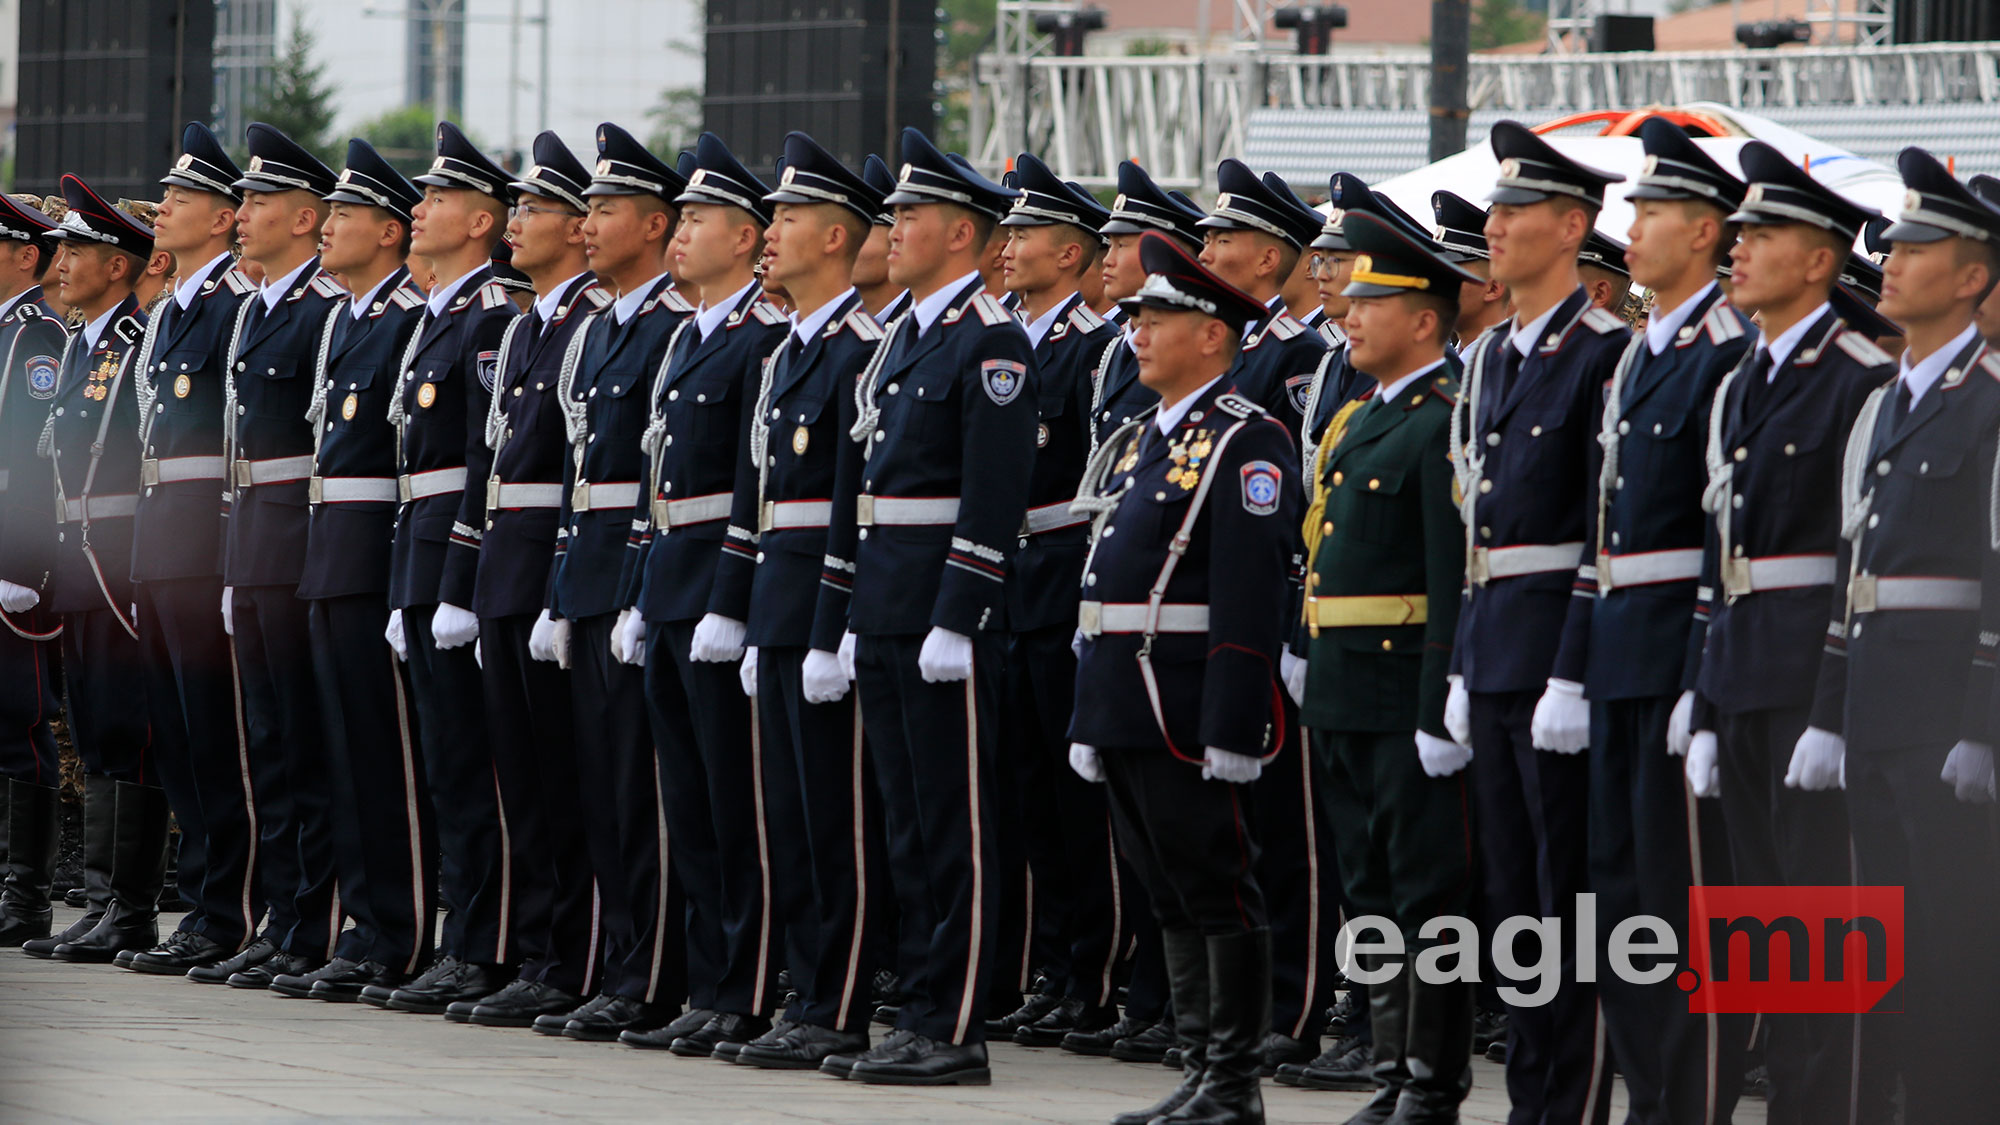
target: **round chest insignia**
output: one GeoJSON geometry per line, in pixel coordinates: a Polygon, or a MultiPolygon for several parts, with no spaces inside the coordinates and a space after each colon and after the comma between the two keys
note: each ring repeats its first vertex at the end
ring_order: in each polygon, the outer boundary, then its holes
{"type": "Polygon", "coordinates": [[[343,420],[351,420],[355,417],[358,407],[358,395],[351,393],[344,400],[341,412],[343,420]]]}
{"type": "Polygon", "coordinates": [[[190,376],[184,373],[177,376],[174,385],[174,393],[177,398],[186,398],[191,392],[192,385],[190,376]]]}
{"type": "Polygon", "coordinates": [[[426,382],[420,386],[417,396],[417,400],[419,407],[427,409],[433,405],[437,394],[435,384],[426,382]]]}
{"type": "Polygon", "coordinates": [[[1042,448],[1046,446],[1050,438],[1050,430],[1046,423],[1038,424],[1037,441],[1037,447],[1042,448]]]}
{"type": "Polygon", "coordinates": [[[809,429],[802,424],[796,429],[792,439],[792,449],[795,455],[804,455],[808,449],[810,437],[809,429]]]}

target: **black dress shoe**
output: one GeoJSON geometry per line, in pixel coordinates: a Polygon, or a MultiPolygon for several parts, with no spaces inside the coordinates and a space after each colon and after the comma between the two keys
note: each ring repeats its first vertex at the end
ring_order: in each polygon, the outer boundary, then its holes
{"type": "Polygon", "coordinates": [[[706,1057],[713,1054],[717,1045],[727,1042],[741,1045],[770,1029],[769,1021],[759,1017],[736,1013],[718,1012],[703,1026],[675,1040],[669,1049],[675,1054],[684,1057],[706,1057]]]}
{"type": "Polygon", "coordinates": [[[697,1008],[681,1014],[663,1025],[647,1029],[631,1029],[621,1032],[617,1038],[621,1043],[643,1049],[670,1050],[676,1040],[697,1032],[718,1014],[713,1009],[697,1008]]]}
{"type": "Polygon", "coordinates": [[[184,975],[194,967],[216,964],[232,958],[233,952],[203,935],[177,930],[168,940],[156,948],[135,954],[127,967],[136,972],[160,975],[184,975]]]}
{"type": "Polygon", "coordinates": [[[915,1036],[909,1050],[881,1061],[874,1061],[865,1057],[856,1062],[848,1077],[870,1084],[923,1086],[952,1085],[989,1085],[991,1078],[987,1050],[984,1043],[957,1045],[939,1043],[921,1036],[915,1036]]]}
{"type": "Polygon", "coordinates": [[[393,991],[387,1005],[390,1009],[425,1014],[440,1014],[454,1001],[479,998],[498,991],[504,978],[497,967],[466,961],[455,961],[451,970],[438,975],[427,982],[421,978],[393,991]]]}
{"type": "Polygon", "coordinates": [[[89,905],[88,890],[82,886],[68,888],[63,894],[63,901],[65,905],[74,908],[83,908],[89,905]]]}
{"type": "Polygon", "coordinates": [[[987,1034],[991,1037],[1010,1038],[1017,1028],[1034,1023],[1061,1005],[1061,997],[1046,993],[1028,996],[1019,1007],[1007,1015],[985,1020],[987,1034]]]}
{"type": "Polygon", "coordinates": [[[1323,1054],[1307,1065],[1287,1064],[1279,1068],[1276,1080],[1281,1084],[1328,1091],[1369,1091],[1377,1088],[1373,1073],[1374,1064],[1372,1045],[1356,1037],[1349,1036],[1340,1039],[1323,1054]]]}
{"type": "Polygon", "coordinates": [[[271,991],[334,1003],[350,1003],[360,1000],[369,988],[382,989],[384,1002],[409,977],[407,973],[379,962],[337,960],[301,978],[282,977],[273,981],[271,991]],[[286,990],[288,985],[296,987],[298,978],[310,981],[303,992],[286,990]]]}
{"type": "Polygon", "coordinates": [[[293,998],[311,998],[314,984],[321,979],[346,976],[358,963],[348,959],[337,957],[324,964],[298,974],[279,974],[273,977],[267,989],[281,996],[293,998]]]}
{"type": "Polygon", "coordinates": [[[1172,1020],[1163,1019],[1148,1026],[1140,1032],[1114,1042],[1108,1052],[1111,1057],[1125,1061],[1158,1063],[1162,1061],[1169,1049],[1175,1048],[1176,1035],[1172,1020]]]}
{"type": "Polygon", "coordinates": [[[627,1030],[644,1031],[660,1027],[672,1018],[662,1005],[645,1003],[635,999],[620,996],[613,998],[595,1011],[572,1018],[566,1025],[562,1033],[564,1037],[586,1041],[617,1041],[627,1030]]]}
{"type": "Polygon", "coordinates": [[[851,1078],[853,1068],[863,1059],[886,1061],[890,1058],[902,1056],[917,1037],[913,1031],[897,1028],[881,1041],[863,1051],[854,1054],[839,1052],[827,1055],[822,1061],[819,1068],[820,1072],[844,1079],[851,1078]]]}
{"type": "Polygon", "coordinates": [[[611,1001],[615,997],[601,993],[585,1001],[570,1011],[537,1016],[532,1022],[531,1027],[538,1033],[554,1036],[561,1036],[570,1019],[593,1013],[611,1001]]]}
{"type": "Polygon", "coordinates": [[[299,954],[281,952],[259,964],[230,975],[226,982],[232,988],[251,990],[267,990],[274,980],[281,975],[299,977],[319,967],[319,961],[299,954]]]}
{"type": "Polygon", "coordinates": [[[231,975],[261,965],[279,952],[276,944],[268,939],[260,937],[243,949],[223,960],[212,963],[195,965],[187,969],[184,975],[190,980],[198,983],[215,984],[226,983],[231,975]]]}
{"type": "Polygon", "coordinates": [[[102,911],[91,911],[78,918],[62,931],[47,937],[25,941],[20,946],[21,951],[37,958],[49,959],[58,946],[75,940],[90,932],[102,918],[102,911]]]}
{"type": "Polygon", "coordinates": [[[1493,1043],[1505,1041],[1508,1033],[1508,1016],[1504,1011],[1492,1012],[1482,1010],[1475,1013],[1473,1029],[1473,1050],[1476,1055],[1484,1054],[1493,1043]]]}
{"type": "Polygon", "coordinates": [[[1151,1021],[1125,1015],[1105,1025],[1088,1031],[1072,1030],[1063,1037],[1059,1045],[1064,1051],[1091,1056],[1108,1056],[1113,1045],[1121,1039],[1139,1034],[1151,1026],[1151,1021]]]}
{"type": "Polygon", "coordinates": [[[1174,1046],[1163,1051],[1160,1060],[1161,1065],[1171,1070],[1182,1071],[1182,1051],[1180,1047],[1174,1046]]]}
{"type": "Polygon", "coordinates": [[[498,993],[481,1001],[471,1010],[469,1023],[492,1027],[530,1027],[538,1016],[576,1010],[584,1001],[584,997],[543,982],[518,979],[498,993]]]}
{"type": "Polygon", "coordinates": [[[1269,1077],[1275,1075],[1278,1066],[1288,1064],[1308,1064],[1320,1055],[1320,1043],[1317,1035],[1304,1040],[1273,1032],[1266,1039],[1263,1047],[1262,1076],[1269,1077]]]}
{"type": "Polygon", "coordinates": [[[118,967],[129,968],[133,959],[143,950],[127,949],[118,951],[113,958],[113,964],[118,967]]]}
{"type": "Polygon", "coordinates": [[[736,1064],[776,1070],[818,1070],[824,1060],[833,1055],[859,1056],[869,1048],[868,1036],[865,1031],[842,1032],[807,1024],[794,1024],[780,1036],[763,1036],[742,1046],[735,1059],[736,1064]]]}
{"type": "Polygon", "coordinates": [[[1032,1023],[1016,1029],[1013,1036],[1015,1042],[1024,1046],[1043,1047],[1059,1046],[1071,1032],[1098,1030],[1111,1025],[1117,1021],[1116,1009],[1095,1007],[1078,998],[1065,998],[1051,1011],[1032,1023]]]}

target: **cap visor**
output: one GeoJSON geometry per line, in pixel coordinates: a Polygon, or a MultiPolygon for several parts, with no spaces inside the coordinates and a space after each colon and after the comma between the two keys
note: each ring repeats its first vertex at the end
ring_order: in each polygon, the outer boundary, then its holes
{"type": "Polygon", "coordinates": [[[294,184],[278,182],[247,176],[234,182],[231,186],[238,191],[252,191],[264,193],[276,193],[294,190],[303,190],[294,184]]]}
{"type": "Polygon", "coordinates": [[[1510,205],[1525,205],[1545,201],[1551,198],[1551,194],[1527,188],[1504,186],[1497,186],[1484,198],[1491,203],[1510,205]]]}
{"type": "Polygon", "coordinates": [[[1415,290],[1371,283],[1353,282],[1343,289],[1342,295],[1350,298],[1357,297],[1369,298],[1393,296],[1408,292],[1419,292],[1415,290]]]}
{"type": "Polygon", "coordinates": [[[235,199],[235,188],[226,190],[214,183],[196,179],[175,172],[162,177],[158,182],[164,185],[174,185],[235,199]]]}
{"type": "Polygon", "coordinates": [[[1897,222],[1885,229],[1880,237],[1887,242],[1928,243],[1940,241],[1954,236],[1954,232],[1920,222],[1907,220],[1897,222]]]}
{"type": "Polygon", "coordinates": [[[1683,200],[1714,202],[1711,198],[1689,191],[1665,186],[1640,183],[1627,190],[1626,195],[1627,199],[1640,199],[1670,201],[1683,200]]]}
{"type": "Polygon", "coordinates": [[[1309,248],[1315,249],[1336,250],[1345,251],[1353,248],[1342,236],[1329,233],[1322,233],[1309,244],[1309,248]]]}

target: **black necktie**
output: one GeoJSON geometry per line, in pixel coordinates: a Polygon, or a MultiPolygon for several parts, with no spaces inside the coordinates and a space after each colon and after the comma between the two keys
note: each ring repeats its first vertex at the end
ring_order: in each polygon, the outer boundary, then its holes
{"type": "Polygon", "coordinates": [[[1768,348],[1759,346],[1756,350],[1744,376],[1745,383],[1743,403],[1746,414],[1754,414],[1762,405],[1768,395],[1773,360],[1768,348]]]}
{"type": "Polygon", "coordinates": [[[1489,400],[1496,404],[1505,401],[1524,361],[1522,354],[1510,338],[1499,341],[1499,364],[1488,376],[1493,384],[1489,400]]]}
{"type": "Polygon", "coordinates": [[[1892,423],[1892,430],[1899,429],[1907,419],[1913,404],[1911,389],[1908,381],[1899,378],[1893,404],[1892,423]]]}

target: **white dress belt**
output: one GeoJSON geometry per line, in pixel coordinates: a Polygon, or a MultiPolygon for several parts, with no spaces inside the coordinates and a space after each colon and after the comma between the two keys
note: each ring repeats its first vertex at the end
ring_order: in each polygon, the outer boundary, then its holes
{"type": "Polygon", "coordinates": [[[960,499],[955,497],[929,498],[893,498],[862,494],[857,499],[857,523],[859,527],[900,525],[905,526],[951,525],[957,522],[960,499]]]}
{"type": "Polygon", "coordinates": [[[1549,545],[1523,545],[1495,548],[1475,548],[1469,577],[1474,584],[1482,586],[1493,580],[1559,571],[1574,571],[1579,565],[1584,545],[1581,541],[1549,545]]]}
{"type": "Polygon", "coordinates": [[[146,486],[192,481],[223,480],[227,474],[227,465],[223,456],[190,456],[162,459],[146,459],[141,461],[141,485],[146,486]]]}
{"type": "Polygon", "coordinates": [[[1088,523],[1091,517],[1086,514],[1076,514],[1071,511],[1073,502],[1067,500],[1056,503],[1028,509],[1024,519],[1022,535],[1032,535],[1088,523]]]}
{"type": "Polygon", "coordinates": [[[579,482],[572,488],[571,507],[574,512],[613,509],[631,510],[636,504],[640,493],[640,482],[600,482],[579,482]]]}
{"type": "Polygon", "coordinates": [[[1597,581],[1600,593],[1608,593],[1615,588],[1666,583],[1697,579],[1700,574],[1703,552],[1701,548],[1684,548],[1616,555],[1600,554],[1596,564],[1597,581]]]}
{"type": "Polygon", "coordinates": [[[1981,584],[1978,580],[1944,577],[1855,575],[1849,585],[1849,609],[1858,614],[1889,610],[1938,610],[1977,611],[1982,605],[1981,584]]]}
{"type": "Polygon", "coordinates": [[[830,500],[797,500],[793,501],[765,501],[760,512],[758,532],[775,530],[825,528],[830,524],[832,504],[830,500]]]}
{"type": "MultiPolygon", "coordinates": [[[[1109,634],[1134,634],[1147,632],[1147,620],[1152,608],[1148,603],[1106,603],[1084,600],[1079,607],[1079,629],[1086,636],[1109,634]]],[[[1151,631],[1157,633],[1206,633],[1209,628],[1209,605],[1164,602],[1159,608],[1158,624],[1151,631]]]]}
{"type": "Polygon", "coordinates": [[[467,469],[461,466],[398,476],[399,497],[404,503],[433,496],[463,491],[468,478],[467,469]]]}
{"type": "Polygon", "coordinates": [[[234,483],[239,488],[280,483],[293,483],[306,480],[312,475],[313,458],[310,454],[259,460],[237,459],[234,463],[234,483]]]}
{"type": "Polygon", "coordinates": [[[1838,576],[1834,554],[1804,554],[1759,558],[1725,558],[1722,565],[1724,592],[1730,598],[1756,592],[1832,585],[1838,576]]]}
{"type": "Polygon", "coordinates": [[[316,476],[308,479],[308,501],[312,503],[396,502],[399,496],[397,477],[320,477],[316,476]]]}
{"type": "Polygon", "coordinates": [[[488,512],[499,509],[551,509],[561,507],[562,489],[561,483],[540,483],[526,482],[514,483],[490,481],[488,486],[487,505],[488,512]]]}
{"type": "Polygon", "coordinates": [[[136,494],[118,494],[67,499],[64,503],[63,522],[82,522],[86,517],[86,503],[88,507],[87,515],[90,520],[98,519],[131,517],[135,515],[137,498],[136,494]]]}
{"type": "Polygon", "coordinates": [[[652,501],[651,510],[654,526],[662,530],[723,520],[729,517],[733,499],[732,493],[725,492],[674,500],[657,498],[652,501]]]}

